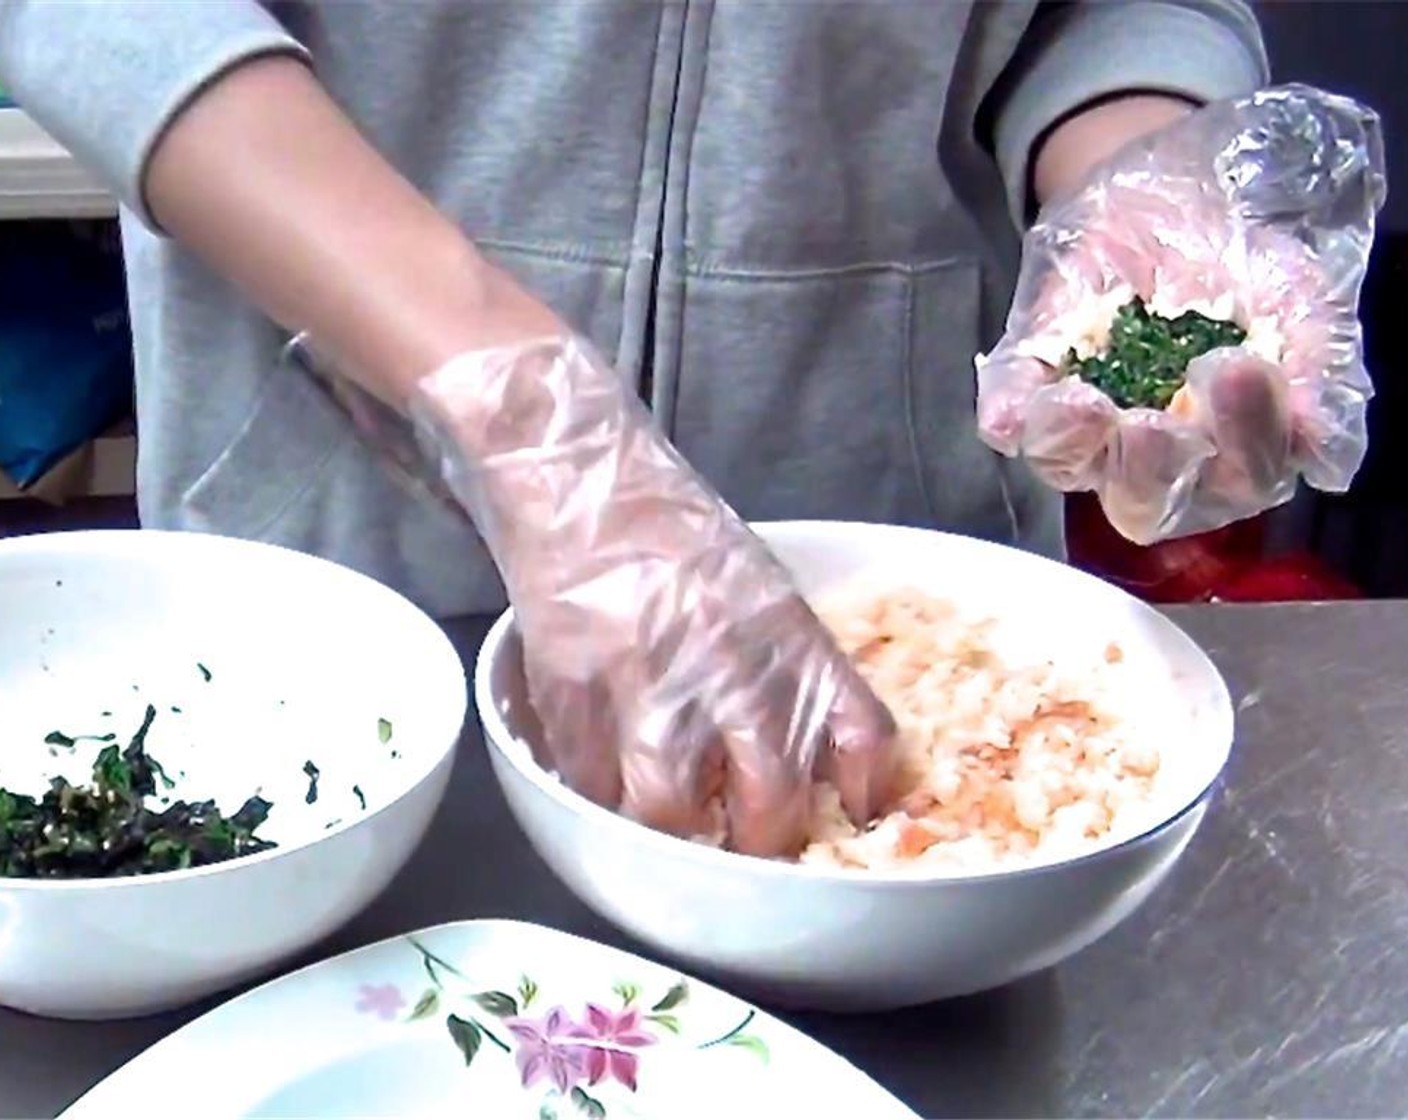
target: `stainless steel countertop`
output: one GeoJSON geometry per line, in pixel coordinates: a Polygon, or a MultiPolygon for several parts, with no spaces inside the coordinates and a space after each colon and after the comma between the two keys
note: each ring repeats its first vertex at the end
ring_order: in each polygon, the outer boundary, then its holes
{"type": "MultiPolygon", "coordinates": [[[[994,993],[897,1014],[865,1017],[791,1016],[797,1024],[859,1065],[926,1116],[1179,1116],[1376,1117],[1408,1115],[1408,925],[1408,871],[1402,854],[1408,832],[1408,602],[1332,605],[1182,608],[1170,611],[1219,662],[1239,703],[1239,740],[1226,781],[1202,830],[1167,886],[1114,934],[1056,970],[994,993]]],[[[394,886],[350,926],[296,965],[429,924],[470,917],[518,917],[637,949],[577,903],[540,863],[512,822],[489,769],[476,726],[466,732],[449,795],[427,841],[394,886]]],[[[80,1024],[43,1021],[0,1010],[0,1116],[50,1117],[154,1041],[219,1001],[126,1024],[80,1024]]],[[[463,650],[472,652],[485,628],[469,623],[451,630],[463,650]]]]}

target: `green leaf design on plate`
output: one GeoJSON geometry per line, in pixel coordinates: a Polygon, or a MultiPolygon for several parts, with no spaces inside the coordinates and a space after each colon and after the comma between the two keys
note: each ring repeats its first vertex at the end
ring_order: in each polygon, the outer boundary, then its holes
{"type": "Polygon", "coordinates": [[[662,998],[651,1008],[652,1012],[667,1012],[679,1006],[687,1001],[689,994],[687,982],[681,979],[670,988],[662,998]]]}
{"type": "Polygon", "coordinates": [[[541,1103],[538,1113],[538,1120],[559,1120],[559,1115],[554,1105],[550,1099],[541,1103]]]}
{"type": "Polygon", "coordinates": [[[432,983],[439,987],[445,987],[438,973],[442,971],[463,981],[468,979],[461,971],[448,961],[434,953],[413,936],[406,938],[421,957],[423,966],[432,983]]]}
{"type": "Polygon", "coordinates": [[[623,1005],[630,1006],[640,998],[640,990],[637,985],[627,982],[621,982],[614,985],[612,990],[622,1001],[623,1005]]]}
{"type": "Polygon", "coordinates": [[[709,1041],[700,1044],[696,1049],[703,1050],[723,1045],[735,1044],[737,1039],[752,1036],[747,1036],[743,1033],[757,1015],[756,1009],[749,1009],[743,1019],[728,1032],[709,1041]]]}
{"type": "Polygon", "coordinates": [[[602,1120],[606,1115],[605,1107],[601,1102],[591,1096],[579,1086],[572,1089],[570,1097],[573,1104],[586,1116],[594,1120],[602,1120]]]}
{"type": "Polygon", "coordinates": [[[766,1043],[760,1038],[754,1035],[746,1034],[738,1034],[728,1040],[727,1045],[742,1048],[753,1052],[766,1064],[770,1059],[770,1052],[766,1043]]]}
{"type": "Polygon", "coordinates": [[[451,1038],[464,1057],[466,1066],[471,1064],[481,1045],[483,1036],[477,1025],[451,1013],[446,1019],[446,1026],[451,1038]]]}
{"type": "Polygon", "coordinates": [[[647,1021],[655,1024],[674,1034],[678,1034],[682,1031],[678,1018],[674,1015],[663,1013],[658,1014],[652,1014],[647,1016],[647,1021]]]}
{"type": "Polygon", "coordinates": [[[425,991],[414,1006],[406,1021],[417,1021],[427,1018],[438,1010],[439,1004],[439,994],[436,989],[432,988],[425,991]]]}
{"type": "Polygon", "coordinates": [[[536,998],[539,990],[535,982],[525,975],[520,978],[518,989],[518,993],[521,1006],[525,1010],[530,1007],[536,998]]]}
{"type": "Polygon", "coordinates": [[[386,744],[391,740],[393,732],[393,727],[390,721],[384,718],[379,718],[377,722],[378,736],[381,743],[386,744]]]}
{"type": "Polygon", "coordinates": [[[487,991],[475,994],[471,997],[476,1004],[491,1014],[501,1018],[513,1017],[518,1014],[518,1004],[514,997],[501,991],[487,991]]]}

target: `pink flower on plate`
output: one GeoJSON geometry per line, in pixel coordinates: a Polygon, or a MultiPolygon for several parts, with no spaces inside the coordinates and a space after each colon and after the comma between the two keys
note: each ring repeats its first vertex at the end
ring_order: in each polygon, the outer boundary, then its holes
{"type": "Polygon", "coordinates": [[[407,1002],[394,984],[385,984],[364,984],[359,987],[359,997],[354,1008],[359,1012],[373,1014],[385,1022],[394,1019],[407,1002]]]}
{"type": "Polygon", "coordinates": [[[586,1048],[573,1041],[573,1024],[564,1009],[556,1007],[540,1020],[520,1016],[505,1020],[505,1026],[516,1042],[514,1054],[523,1086],[527,1089],[546,1077],[560,1093],[565,1094],[587,1077],[586,1048]]]}
{"type": "Polygon", "coordinates": [[[644,1029],[640,1010],[632,1005],[619,1012],[588,1003],[584,1021],[573,1028],[573,1036],[597,1044],[585,1048],[585,1063],[589,1084],[595,1085],[608,1078],[615,1080],[633,1092],[637,1089],[639,1056],[631,1051],[654,1044],[657,1038],[644,1029]]]}

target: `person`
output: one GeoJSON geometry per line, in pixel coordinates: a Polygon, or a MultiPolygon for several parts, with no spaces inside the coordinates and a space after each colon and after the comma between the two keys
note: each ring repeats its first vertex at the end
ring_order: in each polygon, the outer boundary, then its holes
{"type": "Polygon", "coordinates": [[[1201,104],[1256,91],[1269,77],[1256,19],[1242,0],[915,3],[911,0],[278,0],[0,0],[0,78],[28,112],[109,183],[120,200],[138,381],[139,499],[142,524],[251,537],[321,554],[385,581],[440,617],[515,606],[525,645],[525,671],[549,762],[589,797],[679,835],[720,834],[745,853],[785,854],[801,841],[811,774],[831,776],[857,820],[874,810],[894,768],[893,725],[744,519],[848,518],[942,527],[1061,556],[1061,497],[1021,460],[994,453],[974,422],[973,356],[1000,334],[1027,223],[1133,140],[1181,122],[1201,104]],[[386,465],[415,466],[407,436],[466,518],[386,465]],[[292,336],[320,378],[301,376],[289,359],[292,336]]]}

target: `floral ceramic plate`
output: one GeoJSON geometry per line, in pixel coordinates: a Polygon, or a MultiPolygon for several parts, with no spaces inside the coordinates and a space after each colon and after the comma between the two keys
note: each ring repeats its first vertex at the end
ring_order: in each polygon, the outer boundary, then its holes
{"type": "Polygon", "coordinates": [[[716,989],[639,958],[543,927],[504,921],[477,921],[444,925],[374,945],[307,968],[234,999],[161,1041],[78,1100],[63,1120],[96,1120],[143,1115],[184,1104],[211,1118],[455,1116],[518,1120],[686,1120],[727,1115],[783,1116],[823,1103],[827,1114],[877,1120],[917,1120],[916,1116],[859,1071],[795,1030],[716,989]]]}

